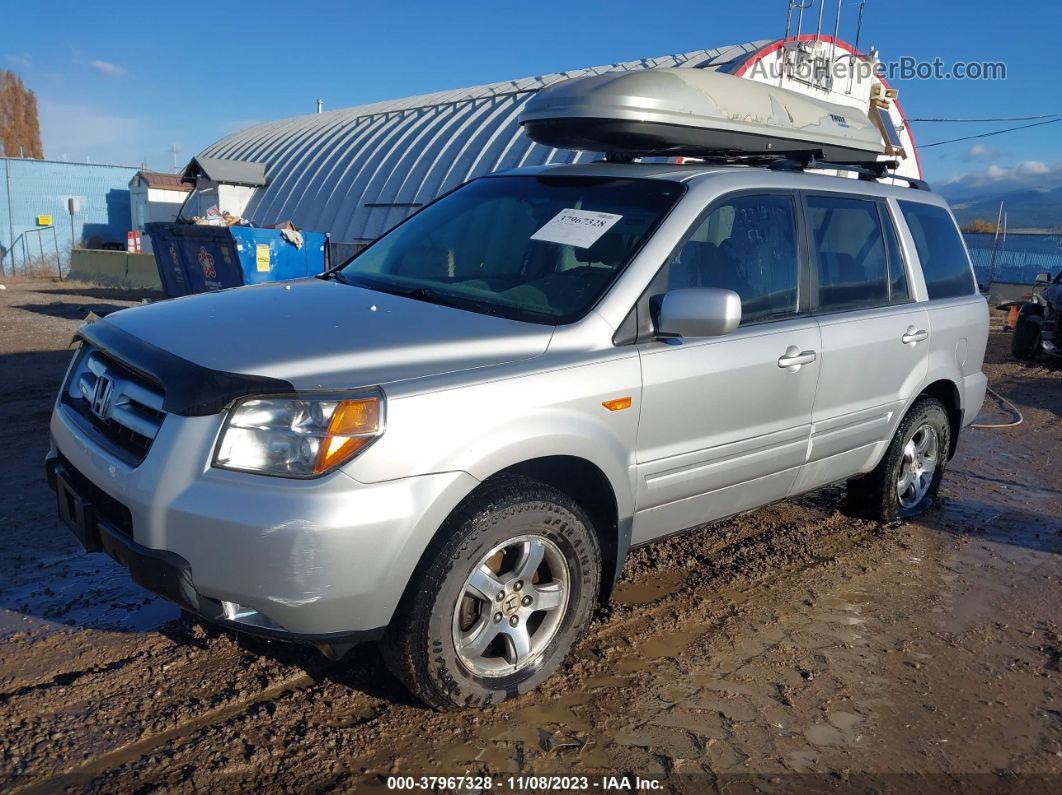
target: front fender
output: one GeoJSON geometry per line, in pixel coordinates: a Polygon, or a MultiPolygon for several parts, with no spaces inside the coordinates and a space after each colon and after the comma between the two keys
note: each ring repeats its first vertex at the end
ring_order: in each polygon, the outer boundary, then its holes
{"type": "Polygon", "coordinates": [[[633,464],[641,399],[640,366],[637,357],[618,354],[596,362],[518,377],[395,398],[388,402],[385,434],[363,455],[344,467],[345,474],[363,483],[373,483],[448,472],[457,475],[429,506],[416,506],[422,517],[404,532],[400,553],[387,564],[389,580],[404,584],[450,512],[484,480],[515,465],[545,457],[564,456],[582,459],[596,466],[607,479],[615,496],[619,526],[616,572],[627,552],[635,492],[633,464]],[[631,397],[631,408],[612,412],[602,402],[619,397],[631,397]]]}
{"type": "Polygon", "coordinates": [[[633,453],[636,441],[641,394],[638,356],[617,354],[583,365],[541,371],[522,376],[399,397],[388,402],[387,428],[378,442],[343,470],[360,482],[369,483],[415,475],[462,471],[481,481],[515,464],[547,456],[572,456],[591,462],[605,474],[614,490],[620,517],[634,514],[633,453]],[[619,397],[631,397],[630,408],[611,412],[601,404],[619,397]]]}

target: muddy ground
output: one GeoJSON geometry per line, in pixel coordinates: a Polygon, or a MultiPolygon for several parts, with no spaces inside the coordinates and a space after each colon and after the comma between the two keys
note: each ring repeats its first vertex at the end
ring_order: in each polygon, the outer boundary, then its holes
{"type": "MultiPolygon", "coordinates": [[[[1019,428],[967,431],[945,479],[940,507],[917,522],[883,526],[846,517],[837,487],[699,530],[633,553],[614,603],[601,609],[567,669],[537,692],[489,710],[443,715],[418,707],[383,668],[374,646],[363,646],[336,664],[309,650],[228,635],[180,618],[174,608],[132,586],[122,569],[102,555],[86,555],[58,521],[42,472],[50,404],[69,357],[67,344],[81,317],[125,307],[138,297],[86,286],[24,281],[0,293],[0,790],[36,792],[71,788],[119,792],[385,789],[388,774],[490,772],[497,791],[509,790],[508,775],[589,775],[588,789],[601,789],[600,774],[661,778],[675,791],[1027,791],[1062,791],[1062,369],[1047,362],[1020,364],[1008,360],[1009,336],[993,330],[987,370],[992,385],[1019,406],[1026,420],[1019,428]]],[[[1006,421],[1008,415],[992,405],[981,421],[1006,421]]]]}

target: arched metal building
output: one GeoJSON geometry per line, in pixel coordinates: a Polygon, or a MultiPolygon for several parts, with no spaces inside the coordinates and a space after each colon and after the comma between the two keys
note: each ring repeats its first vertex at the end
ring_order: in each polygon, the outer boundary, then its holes
{"type": "MultiPolygon", "coordinates": [[[[522,109],[535,92],[560,80],[605,72],[674,67],[712,69],[771,83],[865,109],[873,101],[876,77],[834,82],[801,79],[791,68],[793,56],[826,58],[832,61],[855,58],[872,62],[876,55],[865,56],[841,40],[816,34],[741,44],[522,79],[371,104],[259,124],[226,136],[202,151],[199,156],[263,163],[267,167],[268,184],[255,189],[242,216],[263,225],[291,219],[301,229],[331,233],[333,241],[354,243],[373,240],[423,204],[474,176],[527,165],[582,162],[600,158],[601,154],[553,149],[530,141],[517,122],[522,109]],[[771,64],[775,71],[760,68],[771,64]]],[[[886,102],[908,159],[900,171],[920,175],[914,143],[898,102],[886,102]]]]}
{"type": "Polygon", "coordinates": [[[568,78],[611,71],[671,67],[735,70],[768,42],[758,42],[602,66],[370,104],[259,124],[226,136],[199,153],[203,156],[266,163],[269,183],[255,192],[243,215],[261,224],[290,219],[300,228],[331,233],[334,240],[352,242],[372,240],[407,216],[413,209],[476,175],[528,165],[581,162],[598,158],[599,154],[553,149],[531,142],[516,122],[525,103],[538,89],[568,78]]]}

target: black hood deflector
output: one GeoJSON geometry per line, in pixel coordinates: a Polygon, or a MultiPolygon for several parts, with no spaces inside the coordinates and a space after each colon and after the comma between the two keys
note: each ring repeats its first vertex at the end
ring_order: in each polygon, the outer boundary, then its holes
{"type": "Polygon", "coordinates": [[[181,358],[139,338],[101,319],[80,328],[75,335],[96,347],[136,373],[161,387],[165,393],[163,407],[166,412],[184,416],[206,416],[216,414],[235,399],[252,395],[294,394],[296,390],[290,382],[270,377],[241,374],[210,369],[181,358]]]}

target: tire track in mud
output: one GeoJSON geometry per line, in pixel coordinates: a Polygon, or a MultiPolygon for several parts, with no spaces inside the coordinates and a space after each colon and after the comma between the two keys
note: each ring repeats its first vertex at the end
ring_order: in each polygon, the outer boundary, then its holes
{"type": "Polygon", "coordinates": [[[82,767],[84,759],[103,759],[99,772],[127,761],[124,748],[135,757],[199,727],[220,721],[261,700],[277,697],[293,687],[306,687],[321,678],[334,663],[304,653],[303,665],[283,661],[284,653],[298,661],[301,650],[284,648],[281,661],[246,649],[239,639],[192,625],[186,633],[182,622],[168,628],[172,638],[150,635],[151,648],[127,658],[60,674],[51,681],[18,688],[6,702],[0,702],[0,734],[8,738],[0,750],[5,775],[0,775],[0,789],[11,784],[50,781],[82,767]]]}
{"type": "Polygon", "coordinates": [[[132,663],[138,662],[142,655],[134,655],[104,664],[57,674],[49,681],[26,685],[9,692],[0,692],[0,707],[12,700],[19,697],[37,693],[59,687],[64,687],[73,684],[83,677],[99,674],[114,672],[132,663]]]}
{"type": "Polygon", "coordinates": [[[150,735],[92,758],[78,766],[64,770],[62,773],[38,780],[24,786],[16,786],[10,792],[40,795],[68,788],[86,788],[95,778],[106,772],[136,761],[165,744],[225,720],[265,702],[272,701],[289,693],[311,686],[315,681],[308,673],[299,673],[244,699],[227,703],[187,721],[182,722],[164,731],[150,735]]]}

